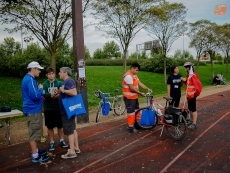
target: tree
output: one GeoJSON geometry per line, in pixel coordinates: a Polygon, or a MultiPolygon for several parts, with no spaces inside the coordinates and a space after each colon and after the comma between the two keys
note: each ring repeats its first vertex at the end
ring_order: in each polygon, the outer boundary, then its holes
{"type": "Polygon", "coordinates": [[[91,56],[88,48],[86,47],[88,46],[84,46],[85,54],[85,59],[91,59],[91,56]]]}
{"type": "Polygon", "coordinates": [[[219,48],[224,54],[226,58],[226,76],[228,76],[229,57],[230,49],[230,25],[228,22],[227,24],[221,25],[216,27],[217,38],[218,38],[220,43],[219,48]]]}
{"type": "Polygon", "coordinates": [[[193,23],[189,23],[189,32],[187,34],[191,40],[189,47],[194,47],[196,50],[196,57],[197,61],[196,70],[198,71],[199,64],[201,55],[206,51],[205,44],[202,39],[205,37],[200,37],[200,38],[196,35],[200,32],[205,32],[209,26],[211,27],[214,23],[208,20],[200,20],[193,23]]]}
{"type": "MultiPolygon", "coordinates": [[[[10,29],[8,28],[6,29],[9,33],[16,32],[23,29],[24,34],[32,33],[42,44],[46,50],[50,53],[50,59],[51,65],[56,72],[56,55],[61,49],[66,40],[71,36],[70,32],[72,28],[72,13],[71,0],[24,0],[18,1],[6,0],[0,2],[0,16],[2,24],[14,24],[15,26],[10,29]]],[[[91,0],[84,0],[83,12],[88,9],[89,5],[91,4],[91,0]]]]}
{"type": "Polygon", "coordinates": [[[94,59],[106,59],[106,55],[105,57],[104,53],[102,49],[96,49],[93,56],[94,59]]]}
{"type": "Polygon", "coordinates": [[[163,10],[165,12],[165,16],[157,16],[151,11],[149,12],[149,16],[148,18],[152,20],[148,20],[145,29],[148,32],[154,37],[156,37],[159,41],[162,49],[162,53],[164,61],[164,81],[166,84],[166,79],[167,75],[166,70],[166,58],[167,54],[171,47],[174,41],[178,39],[187,30],[186,26],[187,22],[185,21],[186,13],[186,7],[181,3],[174,3],[170,4],[170,3],[164,1],[164,2],[160,3],[159,8],[163,10]]]}
{"type": "MultiPolygon", "coordinates": [[[[214,23],[206,23],[209,25],[204,25],[202,29],[198,31],[191,41],[190,44],[191,47],[195,47],[198,51],[202,51],[201,53],[207,54],[207,52],[210,56],[212,73],[212,77],[214,77],[213,59],[214,58],[217,51],[218,51],[219,43],[216,32],[216,27],[218,26],[214,23]]],[[[198,62],[197,69],[198,70],[199,63],[198,62]]],[[[199,57],[198,60],[199,62],[199,57]]]]}
{"type": "Polygon", "coordinates": [[[178,59],[185,59],[189,60],[193,59],[193,55],[191,55],[191,53],[189,51],[185,50],[186,51],[176,50],[174,54],[173,58],[178,59]]]}
{"type": "Polygon", "coordinates": [[[19,42],[15,42],[14,38],[10,37],[6,37],[8,38],[4,38],[4,40],[0,45],[0,74],[3,75],[8,74],[9,69],[10,61],[13,57],[15,55],[18,53],[21,53],[21,44],[19,42]]]}
{"type": "Polygon", "coordinates": [[[107,58],[111,59],[112,58],[116,58],[120,57],[120,49],[118,44],[117,44],[113,41],[109,42],[105,43],[105,44],[103,48],[103,52],[106,57],[107,58]]]}
{"type": "Polygon", "coordinates": [[[144,25],[148,19],[145,17],[148,10],[154,6],[158,0],[131,0],[133,1],[127,0],[95,0],[93,5],[95,12],[92,13],[97,22],[95,24],[97,29],[105,32],[107,36],[116,39],[121,43],[122,51],[124,52],[123,57],[123,73],[127,72],[126,71],[126,64],[127,54],[128,48],[130,43],[138,32],[143,29],[144,25]]]}

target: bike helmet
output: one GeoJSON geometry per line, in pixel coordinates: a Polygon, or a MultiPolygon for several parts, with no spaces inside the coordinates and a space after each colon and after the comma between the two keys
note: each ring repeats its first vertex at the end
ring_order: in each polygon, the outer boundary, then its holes
{"type": "Polygon", "coordinates": [[[195,65],[191,62],[185,62],[183,66],[185,67],[189,67],[195,65]]]}
{"type": "Polygon", "coordinates": [[[1,112],[11,112],[11,107],[9,106],[4,106],[1,108],[1,112]]]}

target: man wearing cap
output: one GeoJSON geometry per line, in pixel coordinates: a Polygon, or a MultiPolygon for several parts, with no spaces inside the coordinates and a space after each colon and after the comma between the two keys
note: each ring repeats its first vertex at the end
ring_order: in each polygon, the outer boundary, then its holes
{"type": "Polygon", "coordinates": [[[33,61],[27,65],[28,72],[24,77],[22,81],[22,86],[23,110],[25,117],[26,115],[28,128],[30,145],[32,154],[32,162],[34,163],[41,162],[45,162],[49,160],[49,158],[46,151],[41,150],[37,148],[37,141],[40,141],[41,137],[42,129],[42,112],[43,98],[42,100],[43,92],[43,87],[40,83],[39,86],[35,78],[38,77],[41,72],[40,70],[45,68],[40,66],[38,62],[33,61]]]}

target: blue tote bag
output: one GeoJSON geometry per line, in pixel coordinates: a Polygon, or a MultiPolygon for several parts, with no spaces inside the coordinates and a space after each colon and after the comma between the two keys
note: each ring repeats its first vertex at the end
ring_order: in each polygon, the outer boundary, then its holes
{"type": "Polygon", "coordinates": [[[78,116],[84,114],[86,114],[86,110],[83,102],[82,95],[80,94],[75,95],[77,96],[67,96],[66,98],[62,99],[62,102],[66,112],[68,119],[69,119],[74,116],[78,116]]]}
{"type": "Polygon", "coordinates": [[[110,103],[106,101],[106,96],[108,95],[104,94],[102,96],[102,104],[101,111],[103,116],[107,116],[109,114],[110,110],[110,103]]]}
{"type": "Polygon", "coordinates": [[[156,113],[155,111],[150,109],[151,110],[146,109],[144,110],[142,110],[141,118],[140,121],[140,125],[145,126],[151,126],[155,124],[156,113]]]}

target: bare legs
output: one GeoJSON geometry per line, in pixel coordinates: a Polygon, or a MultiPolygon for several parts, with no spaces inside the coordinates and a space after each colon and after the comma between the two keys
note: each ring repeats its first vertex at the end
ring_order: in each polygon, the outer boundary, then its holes
{"type": "Polygon", "coordinates": [[[198,117],[197,111],[193,112],[190,111],[191,119],[193,122],[193,124],[196,124],[197,120],[197,115],[198,117]]]}
{"type": "Polygon", "coordinates": [[[74,130],[74,133],[70,135],[68,135],[69,142],[70,148],[70,152],[71,154],[74,153],[76,152],[74,151],[79,149],[78,139],[78,135],[76,130],[74,130]]]}
{"type": "MultiPolygon", "coordinates": [[[[48,129],[48,135],[50,140],[51,141],[49,142],[54,141],[54,129],[48,129]]],[[[63,128],[58,128],[57,131],[58,131],[59,139],[64,139],[64,137],[63,128]]]]}

